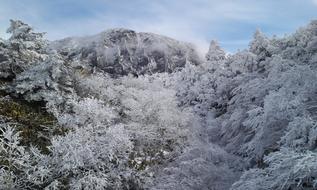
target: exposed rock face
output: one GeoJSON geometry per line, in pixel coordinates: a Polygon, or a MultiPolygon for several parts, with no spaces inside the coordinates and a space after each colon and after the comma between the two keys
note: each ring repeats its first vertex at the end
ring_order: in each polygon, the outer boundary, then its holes
{"type": "Polygon", "coordinates": [[[170,38],[149,33],[138,33],[132,30],[124,29],[112,29],[93,36],[72,38],[68,38],[50,43],[50,47],[56,50],[63,55],[67,57],[67,59],[73,62],[81,62],[90,69],[99,69],[114,75],[125,75],[130,73],[138,75],[147,73],[148,74],[159,72],[172,72],[180,69],[188,62],[197,65],[199,62],[199,58],[197,53],[191,44],[177,41],[170,38]]]}

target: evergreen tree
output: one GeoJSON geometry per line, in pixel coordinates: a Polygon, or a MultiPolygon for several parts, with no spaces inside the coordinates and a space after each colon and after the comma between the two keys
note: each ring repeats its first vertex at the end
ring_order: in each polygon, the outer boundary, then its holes
{"type": "Polygon", "coordinates": [[[1,43],[0,44],[0,78],[14,78],[18,74],[22,72],[28,68],[33,64],[35,64],[40,61],[43,61],[47,56],[46,48],[47,42],[43,39],[44,33],[39,33],[33,32],[33,28],[19,20],[10,20],[11,24],[7,31],[12,36],[7,40],[1,43]]]}

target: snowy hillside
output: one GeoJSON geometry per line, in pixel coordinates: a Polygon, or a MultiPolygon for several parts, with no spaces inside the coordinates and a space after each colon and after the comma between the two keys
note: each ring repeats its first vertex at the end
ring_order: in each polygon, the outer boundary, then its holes
{"type": "Polygon", "coordinates": [[[313,21],[293,34],[283,38],[269,38],[257,30],[248,50],[231,55],[226,54],[216,41],[212,41],[205,58],[200,58],[192,45],[155,34],[139,33],[126,29],[113,29],[89,37],[73,37],[51,42],[44,39],[44,34],[35,32],[30,26],[20,21],[12,21],[8,31],[12,35],[8,40],[0,39],[0,189],[94,189],[137,190],[142,189],[165,190],[303,190],[317,189],[317,66],[317,21],[313,21]]]}
{"type": "Polygon", "coordinates": [[[86,66],[90,68],[97,68],[108,73],[116,75],[125,75],[129,73],[137,75],[142,74],[149,74],[159,72],[171,72],[179,70],[188,62],[199,65],[200,61],[196,51],[191,44],[177,41],[170,38],[154,34],[146,33],[136,33],[135,31],[126,29],[112,29],[93,36],[86,37],[68,38],[51,43],[51,48],[56,50],[60,53],[73,62],[77,62],[86,63],[86,66]]]}

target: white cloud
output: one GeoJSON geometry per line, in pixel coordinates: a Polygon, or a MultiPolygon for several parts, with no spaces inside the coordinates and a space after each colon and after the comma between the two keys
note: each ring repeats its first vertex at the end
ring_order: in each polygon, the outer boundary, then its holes
{"type": "Polygon", "coordinates": [[[208,0],[198,0],[194,1],[170,1],[168,5],[163,5],[157,2],[152,4],[151,11],[155,12],[158,15],[156,20],[130,20],[129,26],[135,29],[143,31],[149,31],[160,34],[166,35],[179,40],[195,43],[199,50],[205,52],[208,50],[209,42],[213,36],[213,30],[219,30],[219,25],[226,20],[234,20],[239,21],[254,22],[265,19],[266,13],[264,6],[260,6],[256,3],[251,3],[250,0],[238,1],[228,0],[224,1],[208,0]],[[201,30],[206,30],[208,27],[210,34],[209,39],[206,38],[206,34],[201,30]]]}

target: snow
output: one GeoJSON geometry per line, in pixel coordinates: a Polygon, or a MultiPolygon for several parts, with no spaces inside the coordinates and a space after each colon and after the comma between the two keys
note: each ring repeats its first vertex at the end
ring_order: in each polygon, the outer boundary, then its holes
{"type": "Polygon", "coordinates": [[[216,41],[212,41],[205,60],[198,57],[194,47],[190,44],[155,34],[141,33],[126,29],[112,29],[93,36],[83,37],[72,37],[47,44],[42,33],[36,33],[26,24],[20,21],[12,21],[8,31],[13,35],[9,40],[0,40],[0,86],[6,96],[16,100],[39,104],[45,103],[47,112],[53,115],[57,121],[57,125],[48,130],[46,138],[49,142],[48,153],[41,152],[38,144],[24,144],[24,138],[19,121],[1,116],[0,125],[0,189],[169,189],[257,190],[270,189],[316,189],[317,146],[316,107],[317,80],[316,53],[317,25],[315,21],[291,35],[281,38],[268,38],[261,31],[256,31],[248,49],[229,56],[223,51],[216,41]],[[62,130],[62,134],[53,131],[58,129],[62,130]]]}

